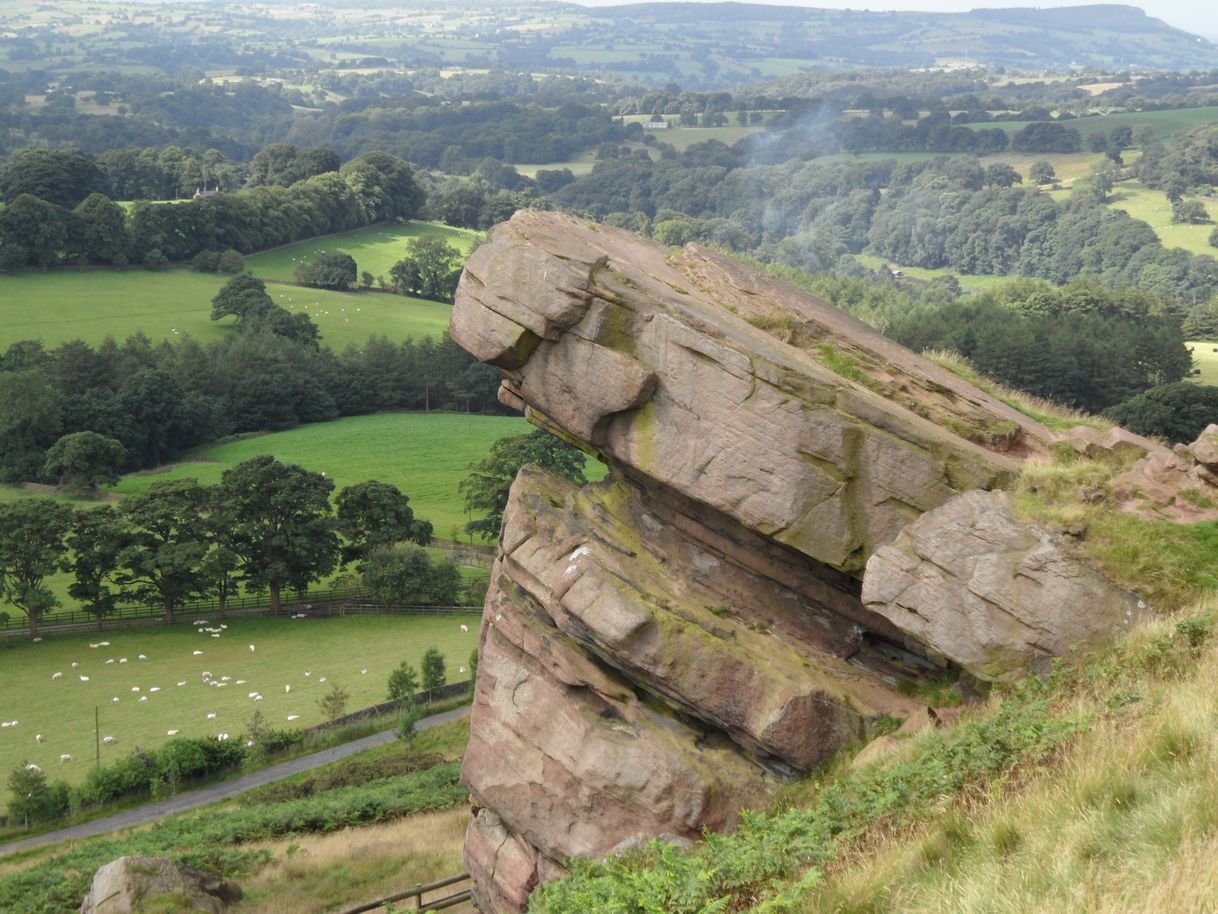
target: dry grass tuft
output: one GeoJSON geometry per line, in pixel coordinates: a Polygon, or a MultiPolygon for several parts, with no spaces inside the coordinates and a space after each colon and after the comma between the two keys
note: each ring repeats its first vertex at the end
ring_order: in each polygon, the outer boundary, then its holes
{"type": "MultiPolygon", "coordinates": [[[[246,898],[232,909],[234,914],[320,914],[346,908],[463,871],[462,846],[469,810],[463,808],[437,813],[414,816],[390,824],[253,845],[271,850],[274,860],[254,877],[241,881],[246,898]]],[[[464,905],[447,910],[465,914],[473,909],[464,905]]]]}

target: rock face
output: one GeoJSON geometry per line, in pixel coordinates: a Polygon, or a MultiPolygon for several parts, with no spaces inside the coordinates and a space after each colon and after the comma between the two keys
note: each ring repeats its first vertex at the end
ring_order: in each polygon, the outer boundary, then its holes
{"type": "Polygon", "coordinates": [[[1113,642],[1146,614],[1146,605],[1135,595],[1119,588],[1098,572],[1069,557],[1061,540],[1038,526],[1016,520],[1004,493],[974,491],[959,495],[905,527],[892,545],[879,548],[868,562],[862,590],[863,603],[943,659],[951,659],[978,678],[991,681],[1013,678],[1027,669],[1047,669],[1047,661],[1076,647],[1091,647],[1113,642]]]}
{"type": "Polygon", "coordinates": [[[239,887],[189,866],[165,859],[142,856],[127,856],[107,863],[96,871],[80,910],[81,914],[130,914],[146,906],[173,904],[173,911],[205,914],[222,914],[243,895],[239,887]]]}
{"type": "Polygon", "coordinates": [[[1180,444],[1171,449],[1156,447],[1113,482],[1121,509],[1148,517],[1169,519],[1186,522],[1218,520],[1218,425],[1211,424],[1205,428],[1194,443],[1188,446],[1180,444]]]}
{"type": "MultiPolygon", "coordinates": [[[[533,467],[522,471],[511,491],[484,616],[478,677],[463,776],[475,804],[465,855],[481,911],[522,911],[532,887],[558,874],[569,856],[599,857],[656,835],[682,841],[734,823],[740,809],[763,802],[785,778],[819,765],[881,715],[926,715],[896,692],[897,681],[937,672],[948,661],[1000,679],[1041,653],[1065,650],[1076,636],[1100,638],[1102,625],[1063,625],[1053,635],[1028,633],[1048,610],[1022,605],[1032,588],[1017,577],[1035,566],[1040,534],[994,508],[1009,530],[1011,583],[964,574],[956,595],[1013,596],[1018,626],[984,603],[1013,641],[998,652],[984,635],[937,644],[931,631],[910,632],[907,607],[894,612],[885,596],[909,603],[913,585],[868,592],[864,569],[918,519],[948,503],[971,504],[1015,475],[1019,457],[1046,451],[1057,439],[1052,432],[957,377],[890,342],[863,324],[785,283],[693,245],[677,253],[631,234],[558,214],[525,211],[499,227],[470,258],[458,289],[450,331],[455,340],[504,374],[499,398],[534,422],[599,457],[610,469],[604,482],[581,489],[533,467]]],[[[1061,555],[1045,581],[1090,579],[1061,555]]],[[[936,607],[923,610],[956,635],[966,627],[936,607]]],[[[1122,447],[1081,433],[1077,447],[1122,447]]],[[[900,566],[914,578],[926,555],[900,566]]],[[[1093,592],[1060,591],[1080,600],[1093,592]]]]}

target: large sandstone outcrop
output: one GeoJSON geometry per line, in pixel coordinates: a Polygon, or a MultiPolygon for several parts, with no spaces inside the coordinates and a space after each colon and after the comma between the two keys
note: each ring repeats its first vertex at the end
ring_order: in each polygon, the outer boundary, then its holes
{"type": "MultiPolygon", "coordinates": [[[[910,629],[910,586],[861,598],[868,561],[899,539],[910,524],[948,503],[974,506],[974,532],[991,508],[1009,525],[1012,579],[1028,572],[1039,534],[977,499],[1014,477],[1019,457],[1048,450],[1056,435],[954,375],[903,350],[854,319],[787,284],[694,245],[677,252],[619,230],[554,213],[520,212],[471,255],[459,287],[450,330],[455,340],[503,373],[500,399],[608,464],[607,480],[581,489],[533,467],[522,471],[511,491],[484,616],[479,671],[463,776],[476,805],[465,850],[482,911],[521,911],[532,887],[558,873],[569,856],[601,856],[654,835],[691,840],[707,828],[731,827],[740,809],[764,801],[785,778],[820,764],[882,714],[909,717],[913,709],[894,686],[950,664],[1000,679],[1041,651],[1066,650],[1085,625],[1028,636],[1044,615],[1027,614],[1008,651],[910,629]]],[[[995,578],[987,591],[965,573],[954,593],[984,601],[1008,591],[995,578]]],[[[1084,574],[1063,554],[1054,566],[1054,579],[1084,574]]],[[[937,624],[955,637],[968,628],[942,614],[937,624]]],[[[1125,442],[1084,439],[1076,446],[1116,448],[1125,442]]],[[[1012,599],[1023,612],[1021,584],[1012,599]]]]}

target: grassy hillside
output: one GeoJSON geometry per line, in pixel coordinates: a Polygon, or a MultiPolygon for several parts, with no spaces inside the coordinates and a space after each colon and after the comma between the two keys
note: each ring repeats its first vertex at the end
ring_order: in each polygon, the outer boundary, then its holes
{"type": "MultiPolygon", "coordinates": [[[[232,318],[217,322],[210,320],[211,300],[228,277],[196,273],[181,267],[154,272],[136,268],[122,271],[104,270],[0,273],[0,349],[23,339],[41,339],[49,347],[77,338],[97,345],[108,335],[120,340],[140,331],[155,340],[176,338],[188,334],[200,340],[218,339],[232,332],[232,318]]],[[[393,339],[438,337],[447,326],[451,308],[446,304],[377,292],[337,292],[271,284],[268,288],[276,303],[292,311],[307,311],[320,328],[324,343],[336,349],[365,342],[372,334],[383,334],[393,339]]],[[[351,252],[361,268],[379,275],[404,255],[407,239],[424,234],[440,234],[465,252],[476,242],[475,233],[429,223],[413,222],[403,225],[379,226],[313,240],[247,258],[247,268],[260,277],[293,281],[296,260],[307,259],[318,249],[351,252]]]]}
{"type": "MultiPolygon", "coordinates": [[[[1172,223],[1172,206],[1162,191],[1145,187],[1138,180],[1124,181],[1112,192],[1110,205],[1115,209],[1123,210],[1131,217],[1149,223],[1165,246],[1182,248],[1194,254],[1203,254],[1211,256],[1218,252],[1207,241],[1214,228],[1213,224],[1189,225],[1172,223]]],[[[1218,215],[1218,205],[1211,203],[1206,206],[1212,218],[1218,215]]]]}
{"type": "Polygon", "coordinates": [[[439,236],[467,255],[478,239],[480,233],[434,223],[412,221],[404,224],[376,225],[349,232],[309,240],[248,257],[246,261],[248,271],[261,278],[294,281],[297,263],[310,261],[320,252],[340,252],[350,254],[355,260],[359,271],[367,271],[376,276],[387,275],[391,266],[405,256],[407,242],[414,237],[439,236]]]}
{"type": "MultiPolygon", "coordinates": [[[[121,340],[140,331],[154,340],[178,338],[188,334],[203,341],[221,338],[232,332],[232,318],[217,322],[210,320],[211,300],[225,279],[178,269],[154,273],[143,270],[0,274],[0,350],[19,340],[42,339],[48,348],[76,338],[97,345],[109,335],[121,340]]],[[[324,343],[338,349],[365,342],[372,334],[384,334],[393,339],[438,337],[446,328],[451,308],[445,304],[374,292],[349,293],[271,285],[268,289],[277,303],[292,311],[307,311],[319,326],[324,343]]]]}
{"type": "MultiPolygon", "coordinates": [[[[240,732],[257,707],[274,728],[305,727],[324,721],[315,703],[336,682],[350,693],[350,711],[385,701],[387,676],[405,658],[417,667],[424,651],[434,645],[446,656],[450,682],[468,677],[458,672],[476,645],[479,617],[471,616],[357,617],[326,619],[231,619],[219,639],[188,624],[45,638],[41,643],[0,641],[0,687],[5,721],[19,720],[19,726],[0,729],[0,773],[25,760],[40,765],[49,776],[76,782],[83,778],[94,759],[93,711],[99,708],[102,736],[115,736],[115,743],[101,746],[103,762],[128,754],[137,746],[150,750],[166,741],[169,728],[191,737],[240,732]],[[205,685],[201,672],[210,671],[214,679],[231,678],[224,687],[205,685]],[[258,703],[247,696],[256,690],[264,696],[258,703]],[[71,754],[75,761],[60,763],[60,754],[71,754]],[[88,647],[105,640],[108,647],[88,647]]],[[[225,620],[210,619],[213,629],[225,620]]]]}
{"type": "Polygon", "coordinates": [[[217,483],[224,470],[250,457],[265,454],[327,474],[337,488],[370,479],[393,483],[409,496],[415,514],[432,521],[438,535],[447,537],[450,526],[466,522],[457,486],[468,473],[468,464],[486,456],[492,443],[500,437],[527,432],[530,427],[520,418],[444,413],[382,413],[306,425],[278,433],[254,436],[201,449],[186,460],[162,469],[127,476],[110,490],[123,495],[143,490],[157,480],[192,477],[207,485],[217,483]]]}
{"type": "Polygon", "coordinates": [[[1218,342],[1212,341],[1191,341],[1186,344],[1192,352],[1193,360],[1193,367],[1200,369],[1200,375],[1196,378],[1203,384],[1218,385],[1218,342]]]}

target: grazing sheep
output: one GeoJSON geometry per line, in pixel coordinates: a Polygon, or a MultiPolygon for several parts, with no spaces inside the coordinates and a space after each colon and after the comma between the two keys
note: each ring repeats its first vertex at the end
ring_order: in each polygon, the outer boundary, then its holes
{"type": "Polygon", "coordinates": [[[148,701],[148,696],[144,695],[140,695],[139,702],[144,702],[148,701]]]}
{"type": "Polygon", "coordinates": [[[119,664],[124,664],[128,662],[127,658],[123,657],[119,659],[119,664]]]}
{"type": "Polygon", "coordinates": [[[99,646],[107,647],[111,645],[109,641],[101,641],[100,643],[99,641],[99,646]]]}
{"type": "Polygon", "coordinates": [[[260,694],[256,691],[251,691],[253,692],[248,693],[247,697],[251,699],[253,699],[256,695],[260,694]]]}
{"type": "Polygon", "coordinates": [[[60,763],[68,763],[73,761],[73,757],[69,754],[61,754],[60,759],[60,763]]]}
{"type": "Polygon", "coordinates": [[[209,712],[206,714],[206,718],[210,720],[215,719],[217,715],[216,712],[209,712]]]}
{"type": "Polygon", "coordinates": [[[37,772],[41,772],[42,769],[37,765],[33,763],[30,763],[25,766],[25,770],[30,771],[37,772]]]}
{"type": "Polygon", "coordinates": [[[10,723],[6,721],[2,722],[0,722],[0,728],[8,728],[10,727],[10,723]]]}
{"type": "Polygon", "coordinates": [[[142,689],[138,686],[133,686],[130,690],[134,693],[139,693],[142,689]]]}
{"type": "Polygon", "coordinates": [[[104,736],[102,742],[108,745],[116,742],[115,737],[111,736],[104,736]]]}
{"type": "Polygon", "coordinates": [[[300,715],[294,714],[286,716],[289,722],[294,721],[299,719],[300,715]]]}
{"type": "Polygon", "coordinates": [[[105,661],[106,666],[114,663],[115,662],[114,658],[110,658],[105,661]]]}
{"type": "Polygon", "coordinates": [[[468,632],[469,630],[467,625],[462,623],[459,627],[462,632],[468,632]]]}
{"type": "Polygon", "coordinates": [[[111,699],[112,703],[117,703],[121,700],[116,696],[111,699]]]}
{"type": "Polygon", "coordinates": [[[327,678],[325,676],[321,676],[319,679],[319,683],[323,683],[327,682],[327,678]]]}
{"type": "Polygon", "coordinates": [[[40,744],[44,742],[44,738],[43,734],[35,734],[35,741],[40,744]]]}
{"type": "Polygon", "coordinates": [[[250,644],[249,646],[249,650],[252,654],[256,649],[254,644],[250,644]]]}
{"type": "Polygon", "coordinates": [[[285,694],[292,692],[291,691],[291,685],[289,684],[285,684],[284,688],[285,694]]]}
{"type": "Polygon", "coordinates": [[[460,666],[458,671],[460,674],[464,674],[466,672],[466,668],[464,666],[460,666]]]}
{"type": "Polygon", "coordinates": [[[150,687],[148,692],[157,692],[161,690],[161,687],[150,687]]]}
{"type": "Polygon", "coordinates": [[[88,682],[90,681],[90,677],[85,675],[80,675],[78,679],[82,682],[88,682]]]}
{"type": "Polygon", "coordinates": [[[194,656],[198,656],[203,654],[203,650],[195,650],[192,652],[194,656]]]}
{"type": "Polygon", "coordinates": [[[147,656],[142,653],[138,655],[137,659],[142,661],[148,659],[147,656]]]}
{"type": "Polygon", "coordinates": [[[367,668],[362,668],[361,671],[361,675],[366,675],[368,671],[367,668]]]}
{"type": "Polygon", "coordinates": [[[175,736],[179,734],[180,730],[176,729],[170,729],[166,731],[168,736],[175,736]]]}
{"type": "Polygon", "coordinates": [[[73,661],[70,665],[72,669],[78,669],[80,665],[78,662],[73,661]]]}
{"type": "Polygon", "coordinates": [[[53,681],[58,681],[62,679],[62,672],[55,672],[51,677],[53,681]]]}
{"type": "Polygon", "coordinates": [[[179,687],[182,687],[186,685],[186,681],[178,681],[176,685],[179,687]]]}

